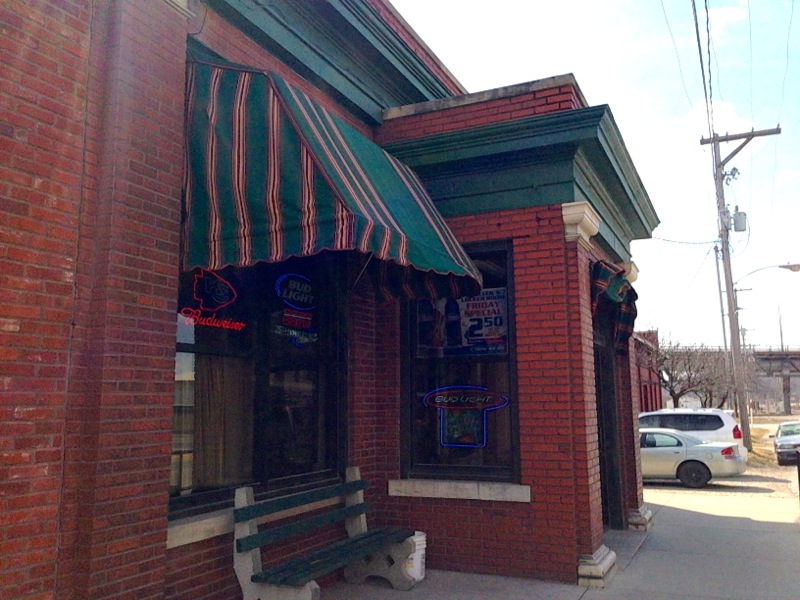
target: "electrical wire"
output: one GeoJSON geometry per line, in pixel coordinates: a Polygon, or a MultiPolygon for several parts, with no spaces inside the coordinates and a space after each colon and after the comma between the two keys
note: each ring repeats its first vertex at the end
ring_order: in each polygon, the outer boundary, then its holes
{"type": "Polygon", "coordinates": [[[672,240],[654,236],[650,239],[671,243],[689,245],[705,245],[718,243],[718,240],[698,242],[696,241],[688,241],[672,240]]]}
{"type": "Polygon", "coordinates": [[[711,49],[712,45],[710,27],[710,13],[708,4],[708,0],[705,0],[706,26],[706,38],[708,62],[708,80],[709,89],[708,100],[710,116],[710,126],[713,133],[715,130],[714,122],[713,99],[713,86],[712,88],[713,79],[711,69],[711,49]]]}
{"type": "MultiPolygon", "coordinates": [[[[747,5],[748,32],[749,44],[749,91],[751,128],[754,129],[754,123],[753,84],[753,48],[751,4],[748,0],[747,5]]],[[[750,176],[748,179],[749,185],[749,197],[748,208],[752,205],[754,177],[750,176]]],[[[750,167],[750,174],[755,173],[754,160],[754,153],[749,153],[750,167]]],[[[749,232],[748,237],[749,240],[749,232]]]]}
{"type": "Polygon", "coordinates": [[[785,94],[786,81],[789,67],[790,49],[790,44],[794,10],[794,0],[791,1],[789,22],[787,30],[786,57],[785,67],[781,91],[781,97],[778,118],[778,123],[780,123],[785,94]]]}
{"type": "MultiPolygon", "coordinates": [[[[777,122],[779,127],[781,121],[783,105],[784,105],[786,84],[789,69],[790,57],[791,37],[793,22],[795,0],[791,0],[790,11],[787,29],[787,34],[784,72],[781,88],[777,122]]],[[[778,163],[778,147],[780,140],[776,140],[774,147],[774,158],[772,162],[773,167],[772,186],[770,192],[770,209],[774,211],[775,203],[775,187],[777,179],[778,163]]]]}
{"type": "Polygon", "coordinates": [[[749,91],[750,103],[751,125],[754,123],[753,94],[753,50],[752,25],[751,6],[749,0],[747,4],[748,22],[749,48],[749,91]]]}
{"type": "Polygon", "coordinates": [[[702,44],[700,36],[699,25],[695,0],[692,0],[692,5],[694,20],[697,45],[703,85],[708,131],[709,137],[713,136],[708,87],[707,89],[705,70],[702,49],[702,44]]]}
{"type": "Polygon", "coordinates": [[[692,107],[692,101],[687,89],[683,73],[677,44],[671,28],[664,4],[664,0],[661,0],[662,13],[663,13],[665,21],[675,52],[676,59],[678,66],[680,77],[684,92],[690,107],[692,107]]]}

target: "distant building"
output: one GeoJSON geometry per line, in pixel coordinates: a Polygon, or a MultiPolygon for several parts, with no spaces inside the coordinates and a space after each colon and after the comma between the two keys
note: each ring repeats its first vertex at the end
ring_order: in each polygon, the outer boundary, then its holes
{"type": "Polygon", "coordinates": [[[636,331],[633,336],[636,376],[638,382],[639,396],[639,411],[644,412],[665,408],[663,401],[663,394],[656,368],[656,355],[659,341],[657,330],[636,331]]]}

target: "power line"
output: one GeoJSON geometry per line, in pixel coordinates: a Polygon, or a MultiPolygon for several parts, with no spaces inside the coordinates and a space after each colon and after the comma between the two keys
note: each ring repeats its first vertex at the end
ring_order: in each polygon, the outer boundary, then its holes
{"type": "Polygon", "coordinates": [[[687,99],[691,109],[692,101],[687,89],[683,73],[678,49],[675,38],[672,31],[666,11],[664,4],[664,0],[661,0],[661,6],[669,34],[671,38],[676,57],[681,81],[687,99]]]}
{"type": "Polygon", "coordinates": [[[707,119],[708,131],[709,136],[713,135],[713,131],[711,119],[709,97],[708,88],[707,88],[704,62],[702,52],[702,45],[700,36],[699,25],[695,0],[692,0],[692,5],[694,20],[697,45],[702,78],[707,119]]]}
{"type": "Polygon", "coordinates": [[[781,91],[781,98],[778,119],[778,124],[780,122],[785,93],[786,81],[788,72],[790,53],[790,46],[791,32],[793,23],[794,5],[794,0],[792,0],[790,10],[789,24],[787,30],[786,55],[785,69],[783,79],[781,91]]]}
{"type": "Polygon", "coordinates": [[[651,239],[671,243],[689,245],[709,245],[717,243],[718,240],[697,242],[695,241],[688,241],[672,240],[653,236],[651,239]]]}
{"type": "Polygon", "coordinates": [[[749,51],[749,90],[750,102],[751,124],[754,122],[753,95],[753,50],[752,25],[751,6],[749,0],[747,4],[748,18],[749,51]]]}
{"type": "Polygon", "coordinates": [[[711,133],[715,131],[714,121],[713,100],[713,89],[712,85],[713,81],[711,70],[711,43],[710,20],[710,15],[708,3],[708,0],[705,0],[706,26],[706,35],[708,63],[709,96],[708,101],[709,105],[711,133]]]}

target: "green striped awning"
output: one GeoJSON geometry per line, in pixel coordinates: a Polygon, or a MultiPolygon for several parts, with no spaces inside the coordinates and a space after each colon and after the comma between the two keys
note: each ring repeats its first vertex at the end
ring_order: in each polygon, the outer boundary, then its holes
{"type": "Polygon", "coordinates": [[[310,256],[326,250],[354,250],[379,259],[379,285],[384,296],[431,297],[475,295],[480,289],[481,276],[444,221],[414,172],[307,96],[273,73],[191,61],[188,66],[183,265],[186,270],[198,266],[214,270],[228,265],[249,266],[261,261],[278,262],[294,256],[310,256]]]}

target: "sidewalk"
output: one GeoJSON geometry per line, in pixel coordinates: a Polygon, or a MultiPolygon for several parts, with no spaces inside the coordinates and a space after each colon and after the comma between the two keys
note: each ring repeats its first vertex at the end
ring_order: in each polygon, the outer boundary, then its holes
{"type": "Polygon", "coordinates": [[[752,487],[743,492],[738,488],[690,491],[672,485],[645,489],[645,502],[654,513],[653,527],[650,532],[609,531],[604,543],[617,554],[617,573],[605,589],[599,590],[542,581],[429,570],[424,580],[409,592],[394,591],[380,582],[352,585],[341,582],[322,589],[323,600],[631,600],[721,600],[795,600],[800,597],[800,504],[797,495],[774,494],[767,488],[752,487]]]}

